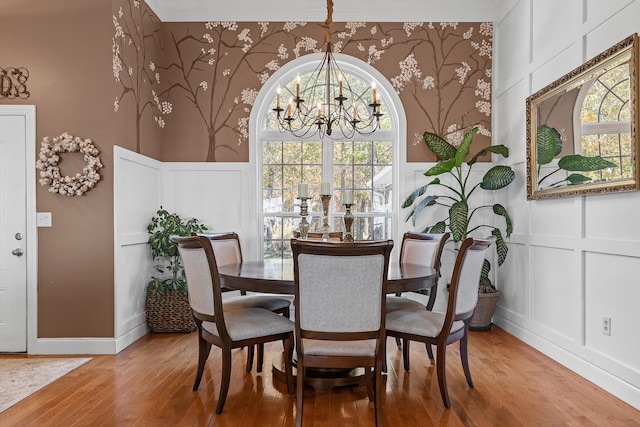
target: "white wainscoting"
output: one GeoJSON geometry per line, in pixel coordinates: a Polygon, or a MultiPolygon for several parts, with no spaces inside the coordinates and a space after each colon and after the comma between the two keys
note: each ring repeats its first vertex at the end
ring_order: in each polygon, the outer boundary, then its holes
{"type": "Polygon", "coordinates": [[[610,2],[574,0],[563,2],[520,0],[496,27],[494,90],[493,143],[510,146],[512,155],[509,160],[517,172],[517,184],[509,187],[506,202],[514,223],[514,233],[509,242],[509,255],[505,264],[498,271],[497,284],[502,293],[494,319],[496,324],[640,410],[640,342],[637,338],[637,313],[640,300],[640,285],[637,278],[640,267],[640,224],[637,213],[640,202],[640,192],[599,195],[561,199],[527,201],[525,189],[526,161],[525,98],[634,32],[640,32],[640,0],[615,0],[610,2]],[[611,336],[602,333],[602,318],[611,316],[611,336]],[[523,55],[520,51],[523,47],[528,51],[523,55]]]}
{"type": "Polygon", "coordinates": [[[114,347],[116,353],[147,333],[145,312],[146,308],[146,285],[152,272],[152,261],[147,243],[148,235],[146,228],[151,218],[162,204],[162,163],[120,147],[114,146],[114,245],[115,333],[116,343],[114,347]]]}
{"type": "Polygon", "coordinates": [[[258,257],[257,239],[258,221],[255,172],[250,163],[202,163],[168,162],[163,164],[163,183],[162,200],[165,208],[176,212],[183,216],[196,218],[208,228],[210,232],[221,232],[234,231],[240,235],[244,259],[254,259],[258,257]]]}

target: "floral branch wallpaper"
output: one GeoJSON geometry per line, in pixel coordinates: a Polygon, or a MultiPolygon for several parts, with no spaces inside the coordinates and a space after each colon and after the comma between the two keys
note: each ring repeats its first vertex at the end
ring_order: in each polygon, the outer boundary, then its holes
{"type": "MultiPolygon", "coordinates": [[[[158,39],[158,25],[145,23],[154,21],[143,2],[122,0],[121,12],[114,16],[114,76],[119,77],[122,91],[115,99],[115,111],[126,102],[135,104],[138,122],[146,116],[161,130],[161,160],[180,161],[249,161],[248,135],[249,116],[258,92],[271,75],[289,61],[304,55],[324,51],[323,23],[317,22],[249,22],[161,23],[161,43],[158,39]],[[137,55],[134,59],[121,54],[133,44],[137,55]],[[156,52],[161,45],[161,60],[148,58],[150,52],[156,52]],[[128,33],[124,22],[131,22],[128,33]]],[[[456,144],[470,127],[477,126],[484,145],[491,144],[491,100],[492,24],[484,22],[396,23],[345,22],[332,24],[334,51],[359,58],[380,71],[390,82],[402,101],[407,119],[407,161],[434,161],[423,145],[421,136],[424,131],[436,132],[456,144]]],[[[140,153],[141,141],[150,136],[138,132],[136,146],[140,153]]]]}

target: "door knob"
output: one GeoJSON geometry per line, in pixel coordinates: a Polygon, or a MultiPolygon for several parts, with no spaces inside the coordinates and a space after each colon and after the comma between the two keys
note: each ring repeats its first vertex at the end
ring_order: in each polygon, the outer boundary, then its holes
{"type": "Polygon", "coordinates": [[[12,251],[12,254],[19,257],[20,255],[21,257],[24,253],[22,249],[21,248],[17,248],[12,251]]]}

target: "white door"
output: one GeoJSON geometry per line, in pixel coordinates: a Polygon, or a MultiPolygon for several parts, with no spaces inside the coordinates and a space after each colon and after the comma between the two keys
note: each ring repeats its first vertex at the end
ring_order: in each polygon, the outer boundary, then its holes
{"type": "Polygon", "coordinates": [[[34,143],[27,140],[27,116],[23,114],[13,114],[6,108],[0,110],[0,352],[25,352],[27,348],[27,259],[26,235],[27,229],[26,219],[27,215],[26,190],[26,143],[34,143]]]}

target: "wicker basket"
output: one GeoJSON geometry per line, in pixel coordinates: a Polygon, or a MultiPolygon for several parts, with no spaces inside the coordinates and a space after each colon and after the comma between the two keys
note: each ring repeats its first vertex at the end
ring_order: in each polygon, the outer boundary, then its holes
{"type": "Polygon", "coordinates": [[[499,291],[489,293],[478,293],[478,302],[473,316],[471,320],[469,329],[473,331],[483,331],[490,330],[492,325],[492,318],[497,302],[499,295],[499,291]]]}
{"type": "Polygon", "coordinates": [[[188,296],[176,291],[170,291],[165,294],[160,296],[148,294],[146,315],[149,328],[151,332],[156,333],[192,332],[197,329],[188,300],[188,296]]]}

